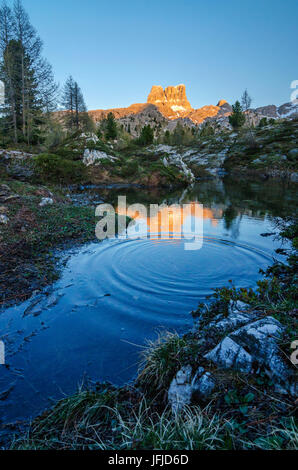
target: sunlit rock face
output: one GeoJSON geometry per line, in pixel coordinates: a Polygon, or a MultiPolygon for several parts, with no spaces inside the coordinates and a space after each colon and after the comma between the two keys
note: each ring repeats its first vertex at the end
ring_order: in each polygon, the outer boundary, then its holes
{"type": "Polygon", "coordinates": [[[187,98],[186,93],[185,85],[181,84],[176,86],[170,86],[164,89],[160,86],[153,86],[146,102],[157,106],[166,117],[172,118],[175,114],[177,118],[178,117],[193,110],[187,98]]]}
{"type": "Polygon", "coordinates": [[[218,107],[222,107],[223,105],[227,104],[227,101],[223,99],[219,101],[217,105],[218,107]]]}

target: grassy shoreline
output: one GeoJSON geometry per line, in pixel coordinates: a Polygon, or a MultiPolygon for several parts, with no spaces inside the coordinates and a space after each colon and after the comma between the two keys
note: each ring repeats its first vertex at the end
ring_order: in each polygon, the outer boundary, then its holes
{"type": "Polygon", "coordinates": [[[65,191],[58,187],[47,187],[39,185],[35,185],[7,179],[0,186],[0,192],[5,190],[7,201],[4,206],[0,205],[0,212],[8,218],[8,223],[0,226],[0,262],[1,266],[0,281],[0,305],[4,306],[28,299],[34,291],[40,290],[49,285],[59,278],[61,253],[72,247],[96,240],[95,231],[96,222],[100,219],[95,217],[95,206],[79,206],[73,203],[70,197],[65,196],[65,191]],[[43,206],[39,206],[43,198],[51,198],[54,203],[43,206]]]}

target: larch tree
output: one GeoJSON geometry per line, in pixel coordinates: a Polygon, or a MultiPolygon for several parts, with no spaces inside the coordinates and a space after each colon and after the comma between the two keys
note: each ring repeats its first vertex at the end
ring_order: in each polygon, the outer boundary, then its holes
{"type": "Polygon", "coordinates": [[[82,92],[77,82],[75,82],[74,89],[74,96],[75,116],[75,124],[76,128],[79,128],[80,122],[80,117],[82,113],[86,113],[87,110],[82,92]]]}
{"type": "Polygon", "coordinates": [[[6,93],[5,104],[3,113],[7,122],[13,129],[14,141],[18,142],[19,136],[29,144],[32,140],[33,133],[38,134],[38,129],[43,123],[47,113],[55,109],[57,90],[54,80],[51,66],[42,56],[42,42],[30,22],[28,15],[24,9],[20,0],[16,0],[13,9],[9,8],[5,2],[0,7],[0,79],[4,82],[6,93]]]}
{"type": "Polygon", "coordinates": [[[241,100],[241,105],[243,110],[246,111],[251,108],[252,99],[250,95],[249,96],[248,92],[246,88],[242,95],[241,100]]]}
{"type": "Polygon", "coordinates": [[[249,112],[248,114],[247,112],[250,108],[251,107],[252,99],[248,92],[246,88],[242,95],[241,100],[241,104],[243,111],[247,113],[247,122],[248,120],[249,127],[251,127],[251,117],[249,112]]]}
{"type": "Polygon", "coordinates": [[[63,107],[66,112],[66,116],[65,123],[68,129],[72,129],[74,128],[79,129],[81,124],[85,121],[85,116],[87,110],[82,92],[77,82],[76,82],[71,75],[67,80],[64,86],[62,95],[62,99],[61,103],[63,107]]]}
{"type": "Polygon", "coordinates": [[[8,119],[6,120],[2,117],[4,131],[5,130],[9,131],[12,127],[13,133],[13,139],[16,144],[18,139],[17,128],[16,90],[13,84],[15,73],[15,57],[13,51],[10,51],[10,47],[9,45],[13,38],[12,30],[13,28],[13,16],[11,10],[5,2],[0,9],[0,52],[1,56],[0,71],[0,77],[5,87],[4,103],[1,107],[1,112],[4,116],[8,115],[8,119]]]}

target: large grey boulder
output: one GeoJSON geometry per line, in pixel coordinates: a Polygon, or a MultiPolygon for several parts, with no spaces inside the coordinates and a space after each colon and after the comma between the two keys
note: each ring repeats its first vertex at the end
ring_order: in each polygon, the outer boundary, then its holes
{"type": "Polygon", "coordinates": [[[283,331],[283,326],[275,318],[268,316],[264,318],[248,324],[234,331],[230,336],[235,341],[244,347],[258,359],[267,360],[268,356],[271,352],[275,351],[277,347],[276,340],[279,339],[283,331]]]}
{"type": "Polygon", "coordinates": [[[277,389],[293,395],[296,393],[296,389],[293,370],[285,361],[280,352],[278,342],[283,332],[283,327],[277,320],[270,316],[251,322],[237,329],[224,338],[220,343],[204,357],[211,361],[219,367],[225,369],[233,369],[248,373],[253,371],[253,365],[260,367],[263,366],[267,374],[273,381],[277,389]]]}
{"type": "Polygon", "coordinates": [[[285,383],[290,379],[292,372],[281,356],[277,341],[280,338],[284,328],[280,323],[272,317],[267,317],[247,325],[233,332],[230,336],[233,340],[240,344],[253,355],[254,359],[260,364],[265,366],[266,371],[270,377],[277,380],[285,383]]]}
{"type": "Polygon", "coordinates": [[[231,313],[227,316],[219,315],[208,325],[208,328],[212,327],[216,330],[227,333],[232,331],[248,323],[257,318],[257,314],[253,313],[251,314],[238,312],[240,313],[231,313]]]}
{"type": "Polygon", "coordinates": [[[219,367],[225,369],[234,369],[246,373],[250,372],[252,368],[252,364],[253,360],[251,355],[242,347],[234,341],[229,337],[227,336],[212,350],[204,356],[206,359],[211,361],[219,367]]]}

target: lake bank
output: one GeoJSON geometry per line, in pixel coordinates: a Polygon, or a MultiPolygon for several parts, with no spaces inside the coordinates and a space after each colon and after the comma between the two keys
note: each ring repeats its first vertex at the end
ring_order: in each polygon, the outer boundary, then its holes
{"type": "MultiPolygon", "coordinates": [[[[97,201],[101,199],[115,204],[119,195],[126,195],[129,204],[138,201],[145,204],[165,202],[169,204],[199,200],[204,206],[204,224],[205,236],[213,237],[216,243],[206,239],[205,249],[190,257],[187,262],[183,248],[176,244],[139,241],[122,243],[109,243],[76,249],[71,262],[64,268],[65,276],[45,299],[38,296],[18,309],[13,308],[2,315],[2,323],[10,322],[10,332],[24,330],[21,335],[9,335],[13,364],[12,370],[23,369],[21,373],[32,384],[25,390],[19,377],[21,388],[12,389],[7,403],[20,403],[20,410],[25,407],[16,395],[26,397],[25,409],[34,417],[34,406],[42,398],[41,410],[48,407],[46,403],[49,397],[58,399],[57,386],[59,382],[65,394],[71,395],[84,375],[94,381],[101,379],[116,382],[120,371],[122,376],[118,384],[125,383],[133,377],[137,370],[138,356],[139,348],[128,343],[142,345],[148,337],[153,340],[159,326],[182,334],[191,327],[193,321],[189,313],[212,292],[213,288],[228,284],[228,279],[233,279],[237,287],[254,287],[260,267],[266,269],[278,244],[271,244],[272,237],[259,236],[274,232],[270,220],[279,215],[285,217],[292,211],[295,198],[295,186],[277,184],[273,181],[262,183],[226,180],[207,180],[185,192],[143,192],[138,188],[101,188],[99,194],[97,188],[90,188],[90,198],[97,201]],[[30,360],[26,367],[26,356],[30,350],[30,360]],[[60,380],[69,376],[71,370],[71,376],[67,383],[60,380]],[[42,350],[43,368],[39,367],[42,350]],[[160,287],[155,283],[156,275],[160,281],[160,287]],[[116,364],[115,358],[121,359],[123,363],[116,364]],[[145,297],[150,289],[150,301],[145,297]],[[20,346],[20,353],[15,354],[20,346]],[[42,377],[42,371],[47,373],[42,377]]],[[[3,391],[7,391],[10,380],[8,374],[3,383],[3,391]]],[[[13,373],[11,377],[13,383],[16,377],[13,373]]],[[[3,401],[3,410],[7,404],[3,401]]]]}

